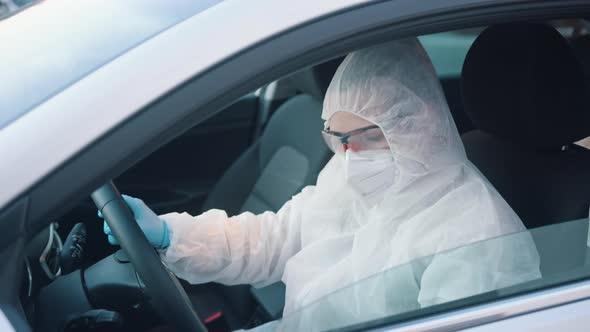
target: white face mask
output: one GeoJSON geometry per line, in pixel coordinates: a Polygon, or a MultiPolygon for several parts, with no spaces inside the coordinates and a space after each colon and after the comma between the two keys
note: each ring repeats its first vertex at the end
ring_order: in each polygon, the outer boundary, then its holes
{"type": "Polygon", "coordinates": [[[372,150],[356,152],[349,150],[345,154],[344,168],[345,180],[365,201],[371,207],[379,203],[382,199],[385,192],[394,182],[396,175],[396,169],[392,154],[390,150],[372,150]]]}

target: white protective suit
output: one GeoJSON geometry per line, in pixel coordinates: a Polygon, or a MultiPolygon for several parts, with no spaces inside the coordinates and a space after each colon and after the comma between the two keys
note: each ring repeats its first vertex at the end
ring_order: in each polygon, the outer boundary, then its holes
{"type": "Polygon", "coordinates": [[[344,181],[342,156],[334,156],[322,171],[315,186],[308,186],[286,203],[277,213],[267,212],[257,215],[247,212],[229,218],[222,210],[211,210],[195,217],[185,213],[173,213],[160,216],[170,224],[171,246],[160,254],[166,264],[180,277],[192,283],[218,282],[226,284],[250,284],[264,286],[282,280],[287,286],[283,320],[265,327],[281,330],[323,330],[456,299],[533,279],[539,276],[539,257],[530,236],[517,216],[492,186],[467,159],[440,85],[429,58],[416,39],[406,39],[377,46],[351,53],[338,68],[325,97],[322,118],[327,120],[337,111],[351,112],[380,126],[391,148],[396,166],[394,183],[377,206],[369,208],[359,202],[358,197],[344,181]],[[517,232],[522,233],[451,252],[445,251],[479,241],[517,232]],[[354,287],[321,301],[323,296],[358,282],[354,287]],[[310,304],[313,310],[299,310],[310,304]],[[378,276],[359,283],[371,275],[378,276]],[[416,263],[393,268],[412,261],[416,263]]]}

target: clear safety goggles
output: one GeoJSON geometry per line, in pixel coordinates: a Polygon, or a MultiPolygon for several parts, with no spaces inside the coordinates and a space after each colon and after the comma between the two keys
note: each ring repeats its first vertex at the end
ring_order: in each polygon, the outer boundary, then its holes
{"type": "Polygon", "coordinates": [[[336,132],[329,130],[329,128],[323,130],[322,135],[329,148],[336,154],[343,154],[349,149],[354,152],[370,150],[389,149],[389,146],[386,139],[381,130],[377,125],[372,125],[347,132],[336,132]]]}

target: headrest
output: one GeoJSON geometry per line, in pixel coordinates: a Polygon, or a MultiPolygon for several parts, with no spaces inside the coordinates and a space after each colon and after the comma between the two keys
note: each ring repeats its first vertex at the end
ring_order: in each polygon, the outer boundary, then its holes
{"type": "Polygon", "coordinates": [[[471,47],[464,62],[462,73],[462,88],[465,111],[471,119],[476,128],[493,135],[538,150],[547,150],[556,149],[590,135],[590,97],[585,85],[583,70],[567,41],[551,26],[541,24],[519,23],[510,23],[491,27],[482,32],[471,47]]]}
{"type": "Polygon", "coordinates": [[[283,79],[284,83],[297,90],[315,97],[317,100],[322,101],[329,85],[338,67],[343,60],[343,57],[339,57],[314,66],[299,71],[283,79]]]}

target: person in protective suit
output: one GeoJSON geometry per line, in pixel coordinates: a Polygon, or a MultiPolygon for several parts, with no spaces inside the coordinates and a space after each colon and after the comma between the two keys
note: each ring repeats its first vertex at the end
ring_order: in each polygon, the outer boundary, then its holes
{"type": "MultiPolygon", "coordinates": [[[[432,64],[416,38],[382,44],[349,54],[339,67],[326,93],[322,116],[325,121],[324,138],[335,154],[319,175],[316,185],[307,187],[284,204],[277,213],[267,212],[257,215],[247,212],[231,217],[221,210],[210,210],[197,216],[179,212],[157,216],[140,199],[124,196],[138,222],[171,271],[192,284],[217,282],[229,285],[246,284],[262,287],[282,280],[286,286],[286,303],[282,320],[263,325],[260,329],[277,330],[323,330],[457,299],[523,282],[539,277],[539,257],[531,238],[519,218],[494,188],[468,160],[432,64]]],[[[111,243],[117,243],[105,223],[105,230],[111,243]]]]}

